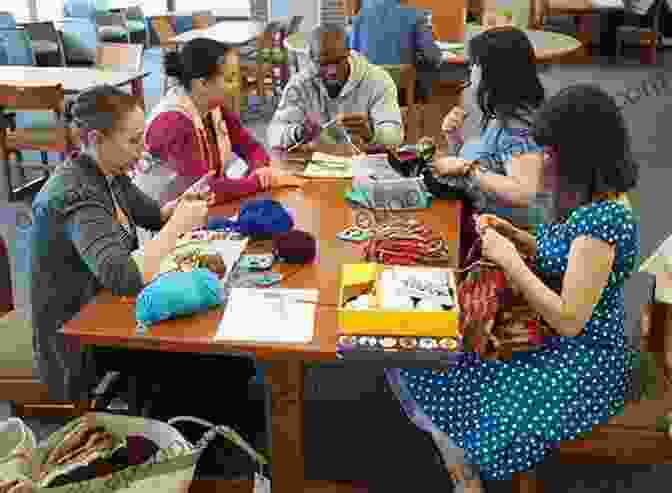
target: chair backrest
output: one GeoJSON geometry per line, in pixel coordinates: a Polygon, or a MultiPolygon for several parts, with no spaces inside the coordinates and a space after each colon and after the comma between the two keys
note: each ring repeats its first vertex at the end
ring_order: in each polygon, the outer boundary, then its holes
{"type": "Polygon", "coordinates": [[[325,0],[321,2],[320,14],[320,23],[325,24],[336,24],[345,25],[347,16],[346,9],[345,0],[325,0]]]}
{"type": "Polygon", "coordinates": [[[0,11],[0,29],[11,29],[16,28],[16,21],[14,16],[12,13],[4,11],[0,11]]]}
{"type": "Polygon", "coordinates": [[[126,15],[122,12],[118,13],[107,13],[96,13],[95,17],[95,21],[97,26],[118,26],[126,29],[127,25],[126,15]]]}
{"type": "Polygon", "coordinates": [[[172,43],[172,39],[177,36],[172,24],[170,16],[160,16],[151,18],[151,25],[155,32],[161,45],[168,44],[172,43]]]}
{"type": "Polygon", "coordinates": [[[0,65],[27,65],[32,66],[36,65],[35,57],[28,32],[22,29],[0,29],[0,65]]]}
{"type": "Polygon", "coordinates": [[[192,14],[192,29],[206,29],[210,27],[216,23],[216,20],[214,16],[211,11],[203,11],[192,14]]]}
{"type": "Polygon", "coordinates": [[[35,22],[33,23],[25,24],[24,28],[29,34],[32,41],[46,41],[55,43],[58,48],[59,54],[61,61],[61,65],[66,66],[65,59],[64,49],[61,36],[59,34],[53,22],[35,22]]]}
{"type": "Polygon", "coordinates": [[[144,46],[140,44],[114,43],[98,43],[96,50],[96,66],[103,68],[111,68],[128,70],[133,71],[137,71],[141,70],[143,62],[143,54],[144,46]]]}

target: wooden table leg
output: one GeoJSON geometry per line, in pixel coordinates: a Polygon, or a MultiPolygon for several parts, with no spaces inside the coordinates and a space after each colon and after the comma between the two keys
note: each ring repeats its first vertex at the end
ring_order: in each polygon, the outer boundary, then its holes
{"type": "Polygon", "coordinates": [[[304,365],[302,361],[273,361],[268,365],[264,376],[270,388],[270,437],[272,484],[273,493],[292,493],[303,492],[305,479],[304,466],[304,407],[304,365]]]}

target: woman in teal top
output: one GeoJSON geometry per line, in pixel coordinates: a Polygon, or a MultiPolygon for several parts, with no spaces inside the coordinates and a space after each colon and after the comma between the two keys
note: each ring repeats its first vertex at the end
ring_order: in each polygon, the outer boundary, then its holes
{"type": "Polygon", "coordinates": [[[508,361],[482,361],[472,352],[446,370],[402,369],[388,371],[388,380],[413,422],[433,436],[459,491],[481,492],[478,471],[483,479],[509,479],[514,472],[526,471],[544,460],[545,455],[562,441],[574,438],[622,411],[631,364],[631,353],[625,348],[623,284],[635,268],[639,253],[639,225],[629,206],[625,193],[637,185],[638,167],[631,157],[628,131],[615,101],[598,87],[578,85],[561,91],[542,108],[531,131],[537,143],[544,146],[560,178],[558,188],[564,198],[560,220],[538,226],[535,237],[497,217],[494,226],[481,231],[483,255],[501,267],[531,305],[559,335],[548,338],[545,348],[536,352],[518,352],[508,361]],[[526,268],[514,245],[535,252],[537,274],[526,268]],[[562,279],[558,290],[547,287],[562,279]]]}

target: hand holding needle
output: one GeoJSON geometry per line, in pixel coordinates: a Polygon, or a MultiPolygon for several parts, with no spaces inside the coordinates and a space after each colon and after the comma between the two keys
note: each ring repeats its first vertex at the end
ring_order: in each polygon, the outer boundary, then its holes
{"type": "MultiPolygon", "coordinates": [[[[337,119],[333,119],[328,122],[320,126],[320,130],[323,131],[328,128],[329,128],[334,125],[337,121],[337,119]]],[[[287,152],[291,152],[292,151],[301,145],[305,144],[307,142],[302,141],[296,143],[290,147],[287,151],[287,152]]]]}

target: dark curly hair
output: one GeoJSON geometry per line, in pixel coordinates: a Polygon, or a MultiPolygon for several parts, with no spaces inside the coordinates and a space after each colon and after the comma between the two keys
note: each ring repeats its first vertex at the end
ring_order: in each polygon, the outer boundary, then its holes
{"type": "Polygon", "coordinates": [[[630,136],[620,109],[615,100],[598,86],[587,84],[580,84],[565,88],[549,99],[538,112],[530,133],[538,144],[549,147],[557,157],[558,178],[570,190],[585,190],[589,201],[594,193],[606,192],[626,192],[636,186],[639,178],[639,165],[632,157],[630,136]]]}
{"type": "Polygon", "coordinates": [[[473,65],[478,65],[481,69],[481,79],[476,90],[476,101],[482,113],[481,126],[484,130],[492,119],[496,118],[505,122],[509,120],[518,120],[526,124],[531,124],[531,116],[541,105],[545,99],[545,91],[538,76],[534,49],[527,35],[521,30],[508,26],[504,26],[486,30],[469,41],[469,56],[473,65]]]}

